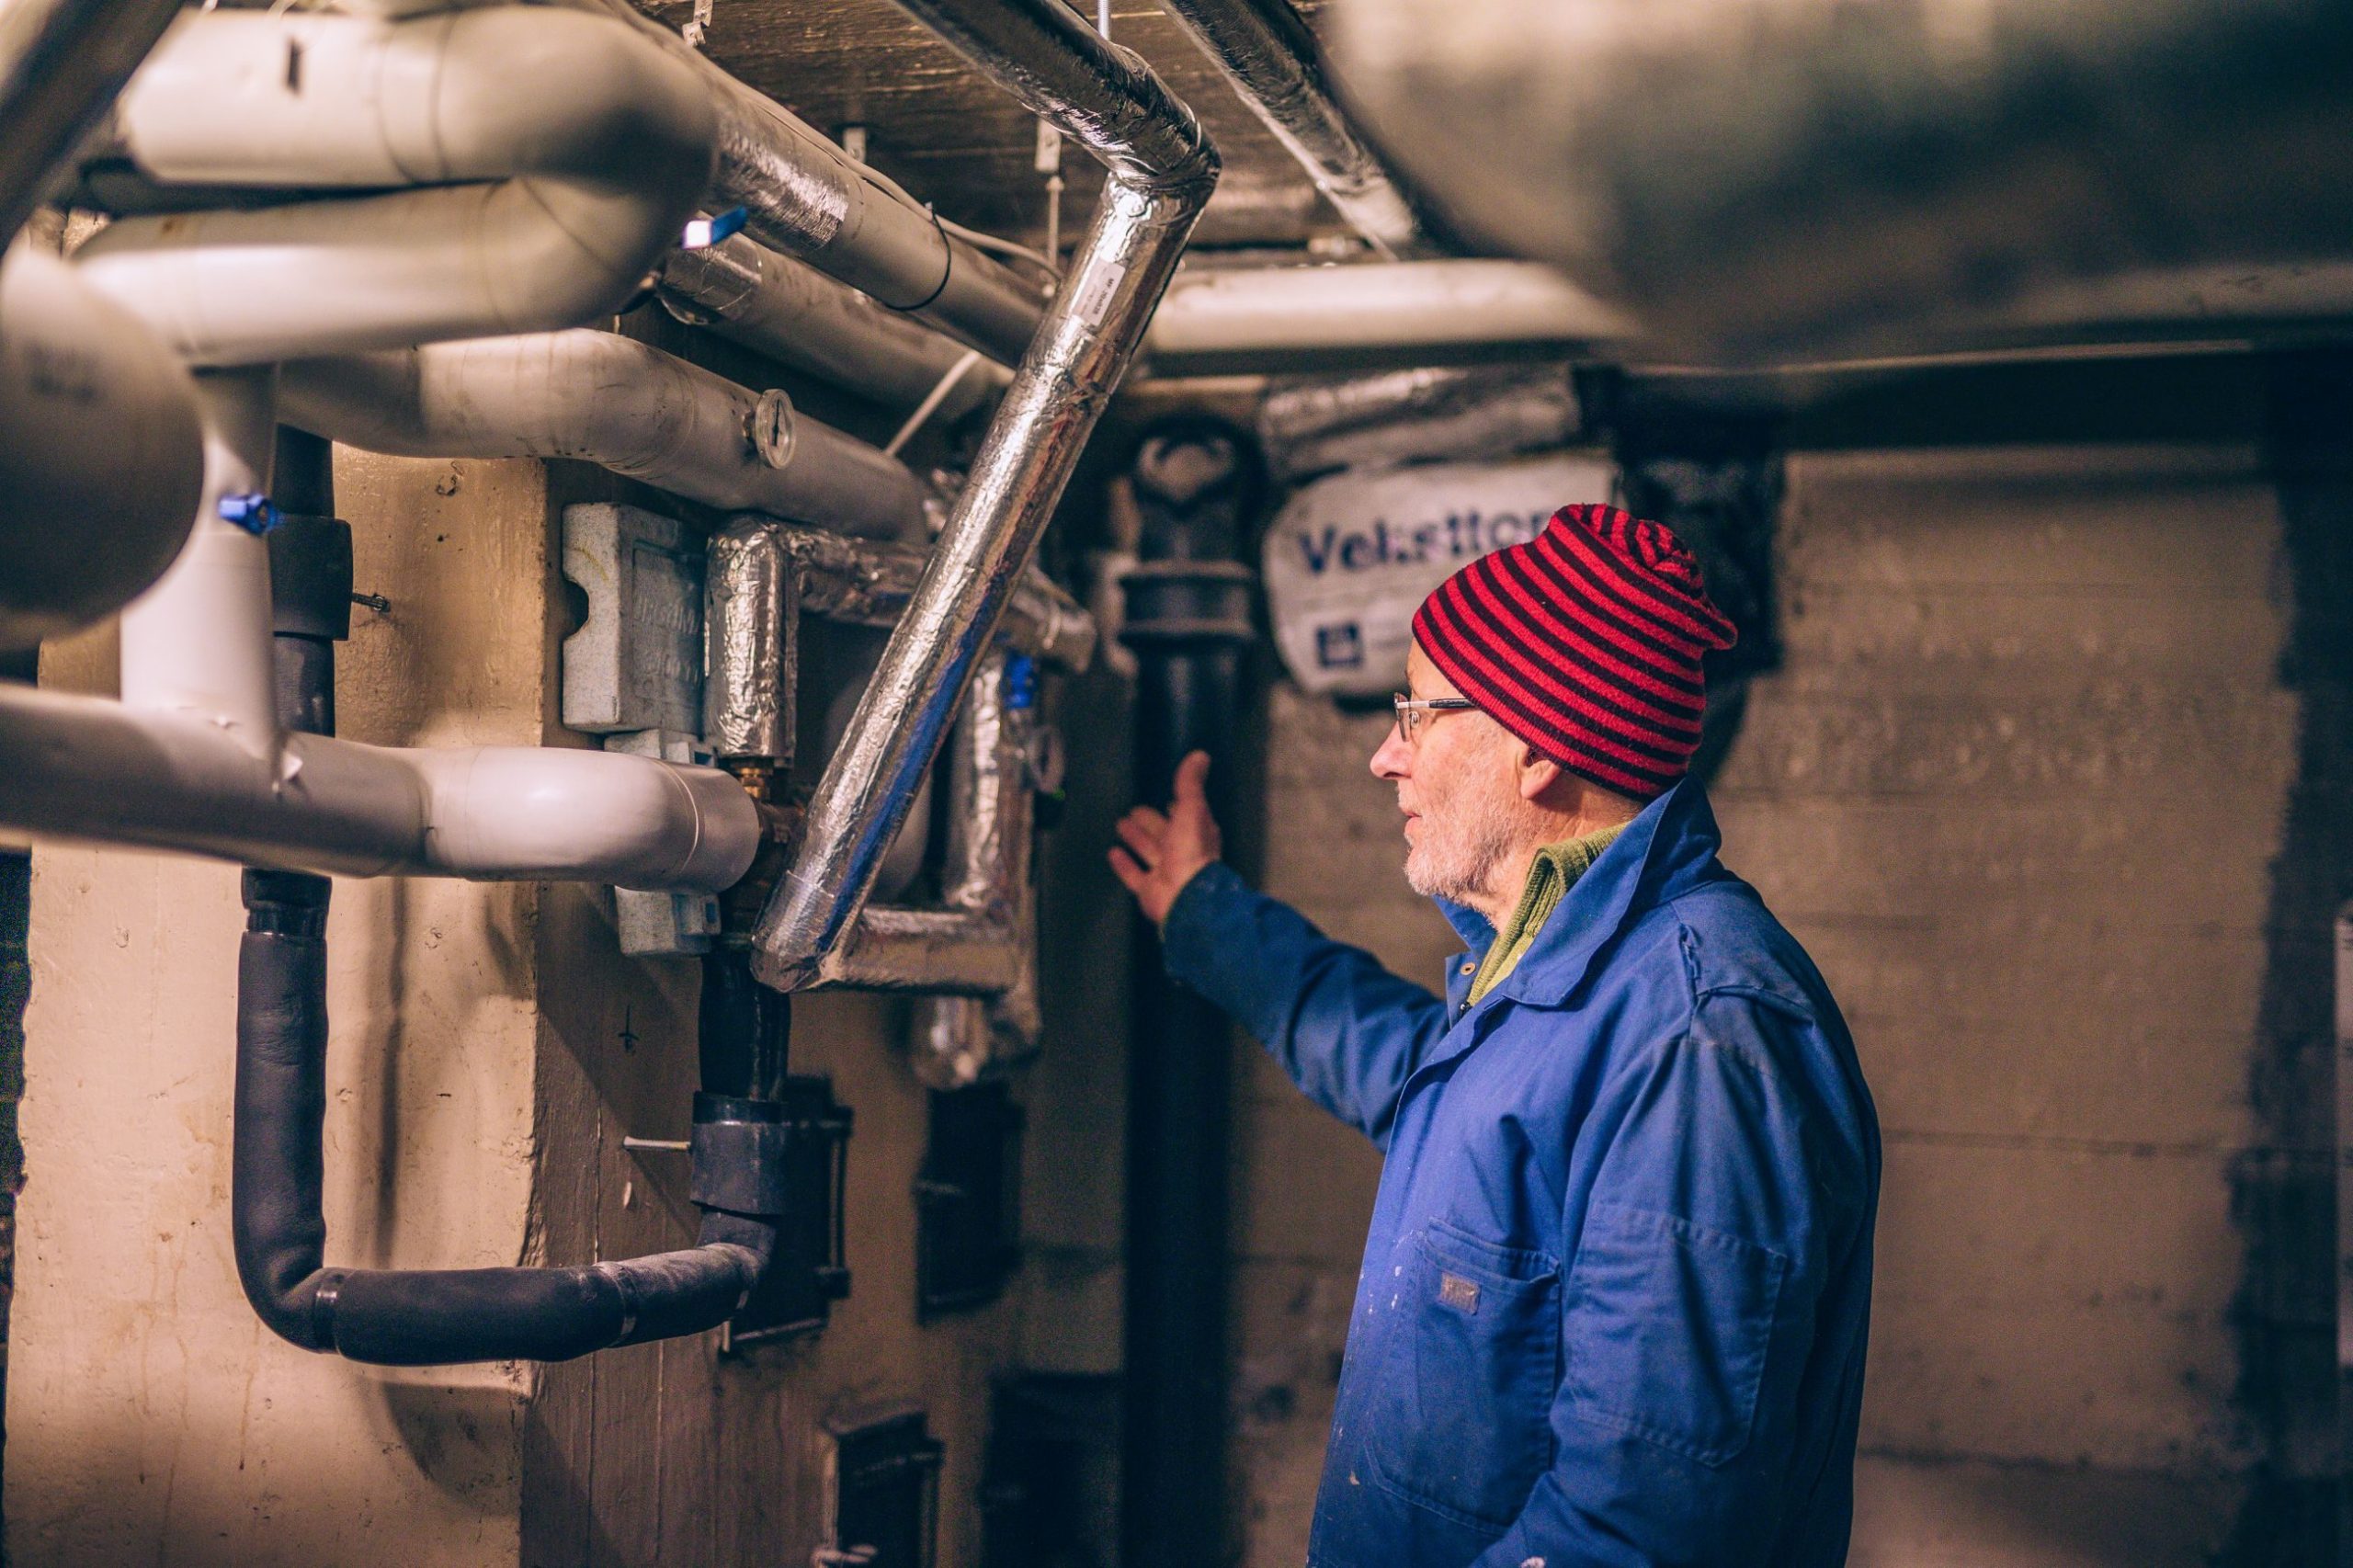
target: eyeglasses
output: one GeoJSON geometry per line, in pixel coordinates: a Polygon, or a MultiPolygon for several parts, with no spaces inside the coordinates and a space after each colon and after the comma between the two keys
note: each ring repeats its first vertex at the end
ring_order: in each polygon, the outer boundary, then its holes
{"type": "Polygon", "coordinates": [[[1416,699],[1400,691],[1392,695],[1397,731],[1408,744],[1416,744],[1420,732],[1439,713],[1472,709],[1477,705],[1470,699],[1460,698],[1416,699]]]}

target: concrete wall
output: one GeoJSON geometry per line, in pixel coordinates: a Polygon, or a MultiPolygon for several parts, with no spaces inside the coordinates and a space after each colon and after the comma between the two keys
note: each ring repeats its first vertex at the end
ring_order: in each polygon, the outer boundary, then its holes
{"type": "MultiPolygon", "coordinates": [[[[10,1561],[30,1563],[592,1565],[806,1563],[826,1524],[830,1418],[874,1405],[922,1402],[948,1453],[940,1483],[942,1568],[968,1568],[979,1552],[978,1488],[991,1378],[1011,1361],[1018,1310],[1010,1302],[917,1327],[911,1187],[926,1135],[926,1102],[900,1056],[905,1004],[844,994],[802,1000],[796,1016],[796,1070],[826,1074],[857,1117],[847,1206],[854,1292],[816,1340],[721,1358],[712,1335],[561,1365],[392,1372],[301,1353],[270,1337],[241,1299],[230,1251],[227,1213],[237,871],[223,866],[119,852],[42,848],[35,858],[24,1132],[28,1155],[8,1385],[6,1515],[10,1561]]],[[[407,1267],[586,1261],[682,1244],[693,1229],[681,1156],[624,1152],[622,1136],[683,1137],[694,1077],[695,964],[621,960],[597,889],[421,881],[338,882],[330,930],[332,1040],[326,1204],[333,1261],[407,1267]]],[[[550,557],[559,502],[614,488],[573,468],[364,459],[341,453],[339,510],[356,526],[358,586],[392,598],[388,616],[358,611],[338,678],[343,734],[382,744],[582,744],[553,719],[561,602],[550,557]]],[[[100,690],[111,684],[112,639],[103,633],[50,650],[51,684],[100,690]]]]}
{"type": "MultiPolygon", "coordinates": [[[[1817,957],[1852,1021],[1884,1122],[1886,1169],[1855,1558],[1861,1564],[2197,1564],[2225,1546],[2257,1447],[2240,1398],[2249,1255],[2234,1206],[2250,1164],[2326,1160],[2257,1117],[2250,1096],[2281,952],[2272,905],[2303,711],[2277,675],[2290,608],[2277,494],[2252,448],[2170,446],[1829,453],[1793,458],[1780,539],[1786,667],[1760,683],[1716,795],[1732,866],[1752,880],[1817,957]]],[[[1309,1108],[1255,1051],[1240,1137],[1238,1458],[1250,1478],[1247,1562],[1270,1567],[1299,1561],[1377,1159],[1367,1145],[1309,1108]]],[[[1362,767],[1387,721],[1347,717],[1282,689],[1273,710],[1268,885],[1408,975],[1432,978],[1452,936],[1401,883],[1392,794],[1362,767]]],[[[2325,996],[2325,947],[2316,931],[2307,990],[2325,996]]]]}
{"type": "MultiPolygon", "coordinates": [[[[5,1475],[9,1556],[24,1563],[313,1563],[374,1559],[470,1566],[517,1559],[527,1374],[512,1367],[421,1374],[367,1369],[295,1350],[261,1328],[236,1284],[228,1226],[235,954],[243,921],[234,867],[141,854],[46,847],[35,853],[23,1133],[28,1177],[21,1205],[5,1475]]],[[[540,893],[529,885],[339,881],[329,926],[332,1033],[326,1209],[335,1261],[409,1267],[511,1265],[531,1250],[540,893]]],[[[347,466],[341,510],[355,523],[358,582],[394,601],[389,616],[358,612],[338,681],[343,734],[382,744],[536,744],[544,733],[547,487],[539,465],[372,463],[347,466]]],[[[49,684],[110,690],[114,640],[103,631],[47,651],[49,684]]]]}

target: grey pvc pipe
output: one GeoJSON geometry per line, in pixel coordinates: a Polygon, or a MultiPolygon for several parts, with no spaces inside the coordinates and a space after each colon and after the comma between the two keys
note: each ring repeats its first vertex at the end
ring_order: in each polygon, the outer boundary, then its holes
{"type": "MultiPolygon", "coordinates": [[[[664,263],[661,277],[662,301],[672,314],[784,363],[804,369],[887,404],[913,408],[949,376],[963,356],[960,344],[811,267],[737,235],[711,247],[674,252],[664,263]]],[[[979,404],[1007,381],[1010,374],[993,363],[957,379],[935,412],[945,421],[979,404]]]]}
{"type": "Polygon", "coordinates": [[[1173,282],[1154,316],[1145,347],[1152,371],[1161,376],[1294,371],[1314,363],[1423,365],[1453,358],[1539,354],[1555,357],[1623,348],[1637,335],[1632,319],[1546,265],[1479,259],[1365,265],[1188,269],[1173,282]]]}
{"type": "Polygon", "coordinates": [[[179,0],[12,0],[0,9],[0,248],[5,248],[41,199],[46,181],[97,123],[179,9],[179,0]]]}
{"type": "Polygon", "coordinates": [[[863,534],[900,536],[922,531],[926,488],[904,465],[879,449],[796,411],[781,392],[756,393],[646,345],[606,332],[582,330],[444,344],[388,353],[290,362],[282,374],[284,417],[298,426],[368,450],[438,457],[581,459],[716,508],[756,511],[863,534]]]}
{"type": "Polygon", "coordinates": [[[1058,0],[902,0],[903,5],[1002,85],[1104,162],[1112,173],[1090,228],[998,411],[921,582],[813,797],[796,854],[763,911],[755,934],[754,969],[764,983],[789,991],[819,983],[824,960],[863,908],[888,847],[935,758],[969,683],[1101,412],[1124,375],[1218,175],[1218,154],[1191,113],[1132,53],[1103,41],[1058,0]]]}

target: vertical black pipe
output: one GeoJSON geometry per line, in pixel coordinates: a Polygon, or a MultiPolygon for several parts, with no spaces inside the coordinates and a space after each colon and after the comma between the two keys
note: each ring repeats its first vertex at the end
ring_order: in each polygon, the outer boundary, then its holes
{"type": "Polygon", "coordinates": [[[348,637],[353,578],[352,538],[349,526],[335,517],[330,442],[308,433],[280,426],[273,471],[278,524],[268,535],[274,624],[273,662],[279,721],[294,731],[330,735],[335,733],[334,643],[348,637]]]}
{"type": "Polygon", "coordinates": [[[703,1093],[741,1099],[781,1101],[789,1095],[784,1084],[790,1073],[790,995],[761,984],[752,975],[747,950],[726,947],[703,958],[699,1034],[700,1081],[703,1093]]]}
{"type": "MultiPolygon", "coordinates": [[[[1155,933],[1140,922],[1130,1040],[1121,1558],[1124,1568],[1192,1568],[1225,1558],[1230,1044],[1228,1024],[1219,1009],[1165,978],[1155,933]]],[[[1156,424],[1144,436],[1131,472],[1142,527],[1139,567],[1127,577],[1124,640],[1137,653],[1136,787],[1143,801],[1166,801],[1178,761],[1196,748],[1211,753],[1210,801],[1221,822],[1233,823],[1251,642],[1251,573],[1235,560],[1256,491],[1255,459],[1240,432],[1220,422],[1185,416],[1156,424]]]]}

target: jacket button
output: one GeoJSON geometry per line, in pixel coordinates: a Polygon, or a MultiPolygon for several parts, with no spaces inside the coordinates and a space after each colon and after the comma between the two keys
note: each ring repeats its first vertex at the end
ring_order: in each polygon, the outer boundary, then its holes
{"type": "MultiPolygon", "coordinates": [[[[1460,972],[1464,975],[1471,975],[1475,972],[1476,965],[1472,962],[1466,962],[1461,966],[1460,972]]],[[[1537,1568],[1542,1568],[1540,1562],[1537,1568]]],[[[1525,1563],[1522,1568],[1526,1568],[1525,1563]]]]}

